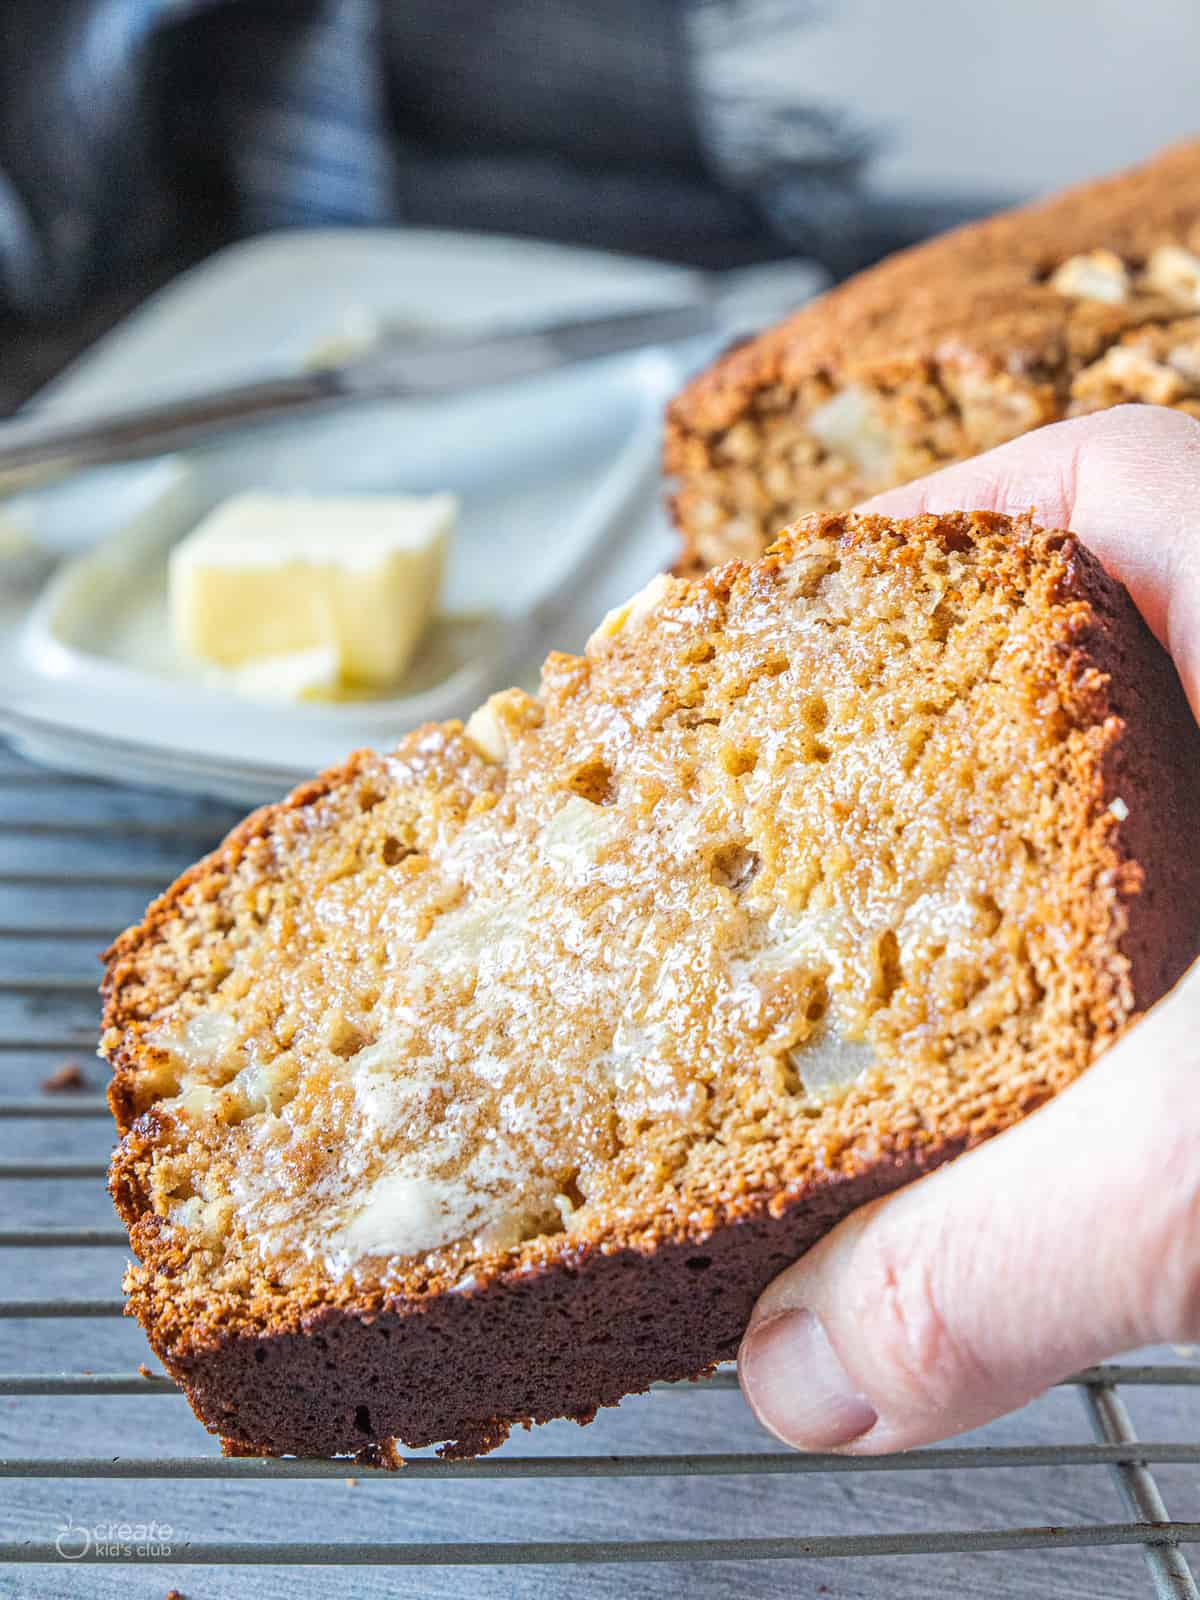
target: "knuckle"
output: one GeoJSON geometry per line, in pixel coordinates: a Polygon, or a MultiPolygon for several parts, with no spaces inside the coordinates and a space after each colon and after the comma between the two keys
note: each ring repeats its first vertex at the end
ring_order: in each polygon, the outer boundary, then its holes
{"type": "Polygon", "coordinates": [[[1173,443],[1200,435],[1200,423],[1189,414],[1169,407],[1138,402],[1127,402],[1090,415],[1086,419],[1089,433],[1102,440],[1152,442],[1161,440],[1173,443]]]}
{"type": "Polygon", "coordinates": [[[871,1342],[889,1388],[904,1403],[923,1410],[944,1408],[948,1398],[965,1387],[975,1387],[982,1376],[978,1362],[945,1306],[932,1260],[921,1254],[910,1254],[901,1261],[885,1254],[879,1261],[874,1311],[878,1329],[871,1342]]]}

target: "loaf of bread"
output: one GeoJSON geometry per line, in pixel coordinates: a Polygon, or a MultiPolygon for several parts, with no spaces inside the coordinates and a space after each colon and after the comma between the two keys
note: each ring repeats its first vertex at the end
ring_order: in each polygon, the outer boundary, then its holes
{"type": "Polygon", "coordinates": [[[600,626],[582,657],[551,655],[539,695],[497,694],[467,722],[420,728],[388,756],[366,752],[251,817],[157,901],[108,953],[103,1040],[119,1134],[111,1188],[137,1258],[126,1279],[131,1308],[204,1422],[238,1452],[352,1453],[444,1441],[458,1454],[494,1447],[514,1423],[590,1415],[654,1381],[693,1377],[730,1356],[762,1287],[847,1212],[1007,1127],[1082,1073],[1180,974],[1194,954],[1200,887],[1200,737],[1172,667],[1120,589],[1072,538],[989,514],[894,521],[868,516],[816,517],[786,534],[757,565],[731,564],[695,580],[661,578],[600,626]]]}
{"type": "Polygon", "coordinates": [[[784,524],[810,511],[846,509],[869,496],[1051,421],[1133,400],[1175,406],[1200,417],[1200,142],[1170,150],[1143,168],[971,226],[893,257],[804,308],[787,321],[727,354],[689,384],[669,409],[665,460],[678,485],[673,511],[684,540],[680,570],[695,570],[733,558],[754,559],[784,524]]]}

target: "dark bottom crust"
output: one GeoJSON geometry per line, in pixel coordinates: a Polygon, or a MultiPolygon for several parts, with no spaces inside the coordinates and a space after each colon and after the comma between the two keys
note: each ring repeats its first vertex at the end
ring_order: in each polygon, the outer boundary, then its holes
{"type": "Polygon", "coordinates": [[[564,1417],[588,1423],[597,1410],[658,1381],[696,1378],[735,1354],[755,1300],[769,1282],[849,1212],[958,1154],[967,1141],[886,1157],[861,1176],[832,1182],[798,1200],[782,1217],[758,1216],[725,1226],[700,1243],[668,1243],[645,1255],[627,1248],[608,1255],[596,1251],[545,1271],[498,1280],[473,1294],[444,1294],[409,1312],[382,1311],[372,1319],[332,1310],[316,1314],[304,1332],[232,1338],[213,1350],[171,1365],[203,1423],[223,1436],[228,1453],[328,1455],[368,1452],[394,1438],[415,1449],[446,1440],[445,1456],[475,1456],[501,1445],[512,1426],[564,1417]]]}

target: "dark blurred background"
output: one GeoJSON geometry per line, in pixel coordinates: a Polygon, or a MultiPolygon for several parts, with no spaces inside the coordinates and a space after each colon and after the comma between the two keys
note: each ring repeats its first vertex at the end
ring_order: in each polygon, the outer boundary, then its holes
{"type": "Polygon", "coordinates": [[[839,277],[890,250],[1011,200],[1127,163],[1194,127],[1200,10],[1187,0],[1008,0],[998,7],[940,0],[902,6],[882,0],[59,0],[4,0],[0,10],[0,407],[15,406],[72,354],[174,272],[229,240],[270,229],[320,225],[400,225],[499,230],[716,267],[795,254],[814,256],[839,277]]]}

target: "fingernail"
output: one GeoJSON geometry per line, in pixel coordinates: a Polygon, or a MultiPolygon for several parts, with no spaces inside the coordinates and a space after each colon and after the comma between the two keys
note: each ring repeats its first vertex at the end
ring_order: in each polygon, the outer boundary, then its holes
{"type": "Polygon", "coordinates": [[[808,1310],[787,1310],[767,1318],[746,1333],[739,1356],[740,1381],[747,1400],[760,1421],[782,1441],[800,1450],[824,1450],[844,1445],[866,1433],[878,1420],[876,1411],[856,1389],[840,1363],[819,1320],[808,1310]]]}

